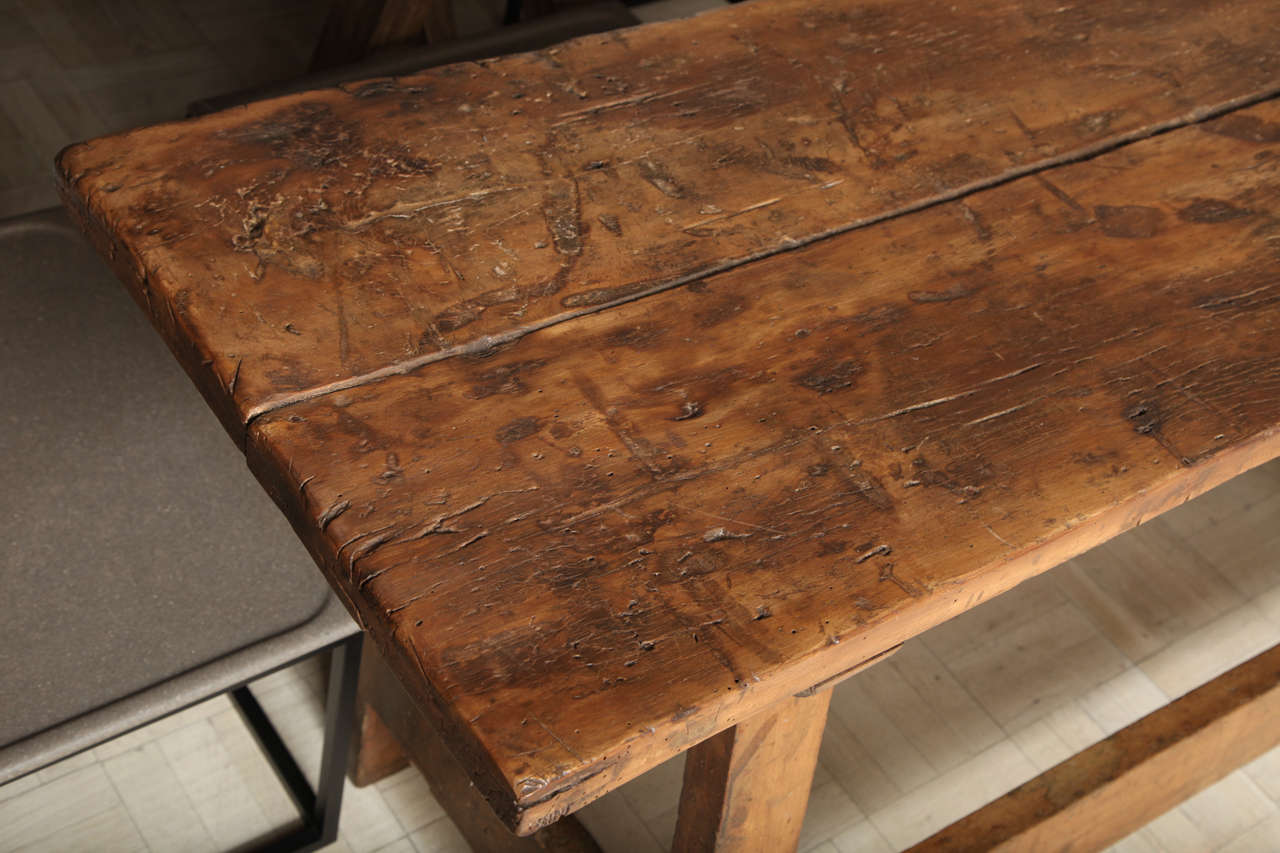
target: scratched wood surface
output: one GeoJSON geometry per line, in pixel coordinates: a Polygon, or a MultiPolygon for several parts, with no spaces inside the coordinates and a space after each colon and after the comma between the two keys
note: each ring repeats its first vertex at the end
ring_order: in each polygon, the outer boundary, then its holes
{"type": "Polygon", "coordinates": [[[686,760],[678,817],[671,846],[672,853],[773,853],[795,850],[799,839],[832,693],[826,688],[812,695],[787,699],[761,714],[712,736],[691,749],[686,760]]]}
{"type": "Polygon", "coordinates": [[[789,252],[529,335],[508,346],[301,402],[261,416],[250,427],[247,456],[336,586],[375,632],[387,660],[476,768],[479,785],[510,824],[527,832],[682,750],[1280,452],[1280,101],[1274,100],[789,252]]]}
{"type": "Polygon", "coordinates": [[[775,0],[681,21],[579,40],[559,49],[269,101],[191,122],[162,125],[73,147],[59,160],[65,194],[235,437],[254,414],[314,393],[525,333],[530,329],[1044,165],[1276,91],[1280,77],[1280,36],[1273,4],[1239,0],[1174,0],[1155,6],[1120,0],[929,1],[775,0]]]}

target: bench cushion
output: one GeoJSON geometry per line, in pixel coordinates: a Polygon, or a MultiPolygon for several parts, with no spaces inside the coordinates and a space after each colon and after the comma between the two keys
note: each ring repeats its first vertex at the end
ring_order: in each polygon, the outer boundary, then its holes
{"type": "Polygon", "coordinates": [[[0,745],[6,745],[282,632],[313,617],[326,602],[327,590],[302,546],[246,471],[240,455],[106,266],[58,212],[0,224],[0,384],[5,398],[0,424],[0,523],[5,547],[0,555],[0,696],[0,745]]]}

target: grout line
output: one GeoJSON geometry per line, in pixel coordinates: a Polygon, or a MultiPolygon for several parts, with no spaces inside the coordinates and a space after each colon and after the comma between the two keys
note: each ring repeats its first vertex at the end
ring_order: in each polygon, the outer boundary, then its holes
{"type": "MultiPolygon", "coordinates": [[[[188,787],[182,783],[178,768],[159,742],[164,735],[153,738],[145,744],[138,746],[139,751],[147,745],[153,745],[160,759],[169,770],[182,794],[182,798],[188,805],[200,824],[211,844],[216,842],[216,838],[188,787]]],[[[217,741],[222,742],[223,738],[213,725],[211,717],[207,719],[217,741]]]]}
{"type": "MultiPolygon", "coordinates": [[[[42,823],[40,836],[29,840],[21,847],[10,846],[12,840],[0,837],[0,852],[5,853],[19,853],[19,851],[40,851],[51,836],[60,832],[80,826],[118,807],[128,812],[118,792],[112,785],[112,793],[116,801],[96,810],[79,812],[68,822],[56,826],[42,823]]],[[[94,762],[22,793],[6,802],[13,802],[17,799],[63,781],[74,775],[82,773],[96,766],[110,784],[111,780],[99,762],[94,762]]]]}
{"type": "MultiPolygon", "coordinates": [[[[120,788],[105,767],[105,762],[99,761],[97,763],[116,797],[121,807],[142,844],[144,849],[148,851],[154,851],[147,839],[121,792],[120,788]]],[[[167,758],[160,749],[162,759],[168,764],[167,758]]]]}
{"type": "MultiPolygon", "coordinates": [[[[169,751],[164,748],[162,741],[179,732],[188,730],[193,726],[185,726],[172,732],[160,733],[149,742],[154,743],[164,761],[170,768],[174,775],[175,782],[191,804],[195,815],[206,835],[212,842],[217,843],[218,837],[203,810],[199,808],[187,785],[178,770],[178,765],[170,758],[169,751]]],[[[207,719],[203,719],[197,722],[208,725],[214,739],[222,749],[224,753],[229,753],[222,741],[221,737],[217,731],[207,719]]],[[[142,744],[137,748],[141,749],[146,744],[142,744]]]]}
{"type": "MultiPolygon", "coordinates": [[[[848,737],[856,742],[868,761],[876,768],[887,783],[897,792],[890,804],[908,796],[927,782],[921,783],[911,788],[905,788],[899,784],[872,750],[868,749],[850,725],[838,714],[829,713],[826,725],[831,726],[833,716],[836,724],[840,726],[848,737]]],[[[873,810],[862,803],[846,785],[833,772],[832,777],[849,798],[863,813],[868,819],[873,810]]],[[[912,743],[912,748],[918,753],[920,752],[912,743]]],[[[883,805],[879,808],[884,808],[888,805],[883,805]]]]}
{"type": "Polygon", "coordinates": [[[481,336],[468,342],[343,379],[270,398],[250,409],[245,416],[245,434],[257,418],[286,407],[395,376],[408,374],[423,366],[459,356],[483,356],[541,330],[658,294],[777,255],[803,248],[820,241],[962,199],[1031,176],[1044,173],[1063,166],[1087,161],[1108,153],[1280,97],[1280,85],[1266,90],[1228,100],[1210,107],[1198,107],[1178,116],[1158,122],[1064,153],[935,195],[802,238],[784,238],[784,245],[708,265],[629,295],[578,310],[564,312],[527,325],[498,334],[481,336]]]}

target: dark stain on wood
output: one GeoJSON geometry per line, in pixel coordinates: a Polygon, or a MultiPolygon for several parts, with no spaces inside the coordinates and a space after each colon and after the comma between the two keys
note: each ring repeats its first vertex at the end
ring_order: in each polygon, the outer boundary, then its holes
{"type": "Polygon", "coordinates": [[[527,393],[528,388],[525,382],[527,375],[538,370],[547,363],[543,360],[525,360],[509,362],[480,371],[473,379],[468,396],[473,399],[483,399],[497,394],[520,395],[527,393]]]}
{"type": "Polygon", "coordinates": [[[853,359],[833,360],[822,359],[807,366],[803,373],[795,378],[796,384],[820,394],[828,394],[854,387],[858,377],[863,371],[863,366],[853,359]]]}
{"type": "Polygon", "coordinates": [[[1239,207],[1227,201],[1216,199],[1197,199],[1189,205],[1179,210],[1177,215],[1184,221],[1203,224],[1212,224],[1230,221],[1236,219],[1252,216],[1252,211],[1239,207]]]}
{"type": "Polygon", "coordinates": [[[617,330],[609,334],[603,341],[604,345],[615,347],[625,347],[637,350],[644,350],[659,344],[668,329],[656,323],[644,323],[617,330]]]}
{"type": "Polygon", "coordinates": [[[1164,214],[1158,208],[1140,205],[1099,205],[1094,208],[1094,213],[1104,234],[1111,237],[1141,239],[1153,238],[1160,229],[1164,214]]]}
{"type": "Polygon", "coordinates": [[[957,285],[945,291],[912,291],[908,293],[908,298],[915,303],[922,304],[948,302],[970,296],[973,291],[966,287],[957,285]]]}
{"type": "Polygon", "coordinates": [[[498,441],[503,444],[509,444],[529,437],[536,434],[541,428],[543,424],[542,419],[535,416],[526,416],[510,421],[500,428],[495,435],[498,441]]]}
{"type": "Polygon", "coordinates": [[[1247,142],[1262,143],[1280,143],[1280,122],[1265,119],[1259,116],[1236,113],[1232,113],[1207,122],[1202,126],[1205,131],[1247,142]]]}

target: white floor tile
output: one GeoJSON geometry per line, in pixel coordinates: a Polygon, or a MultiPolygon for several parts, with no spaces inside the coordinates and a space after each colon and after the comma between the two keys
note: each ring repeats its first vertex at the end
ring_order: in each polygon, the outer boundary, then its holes
{"type": "Polygon", "coordinates": [[[1280,815],[1273,815],[1227,843],[1219,849],[1220,853],[1275,853],[1280,847],[1280,815]]]}
{"type": "Polygon", "coordinates": [[[148,847],[155,853],[170,851],[174,853],[214,853],[217,848],[159,745],[153,741],[137,749],[124,753],[104,762],[103,766],[148,847]]]}
{"type": "Polygon", "coordinates": [[[935,775],[955,766],[1004,738],[1004,733],[966,689],[923,642],[907,642],[896,655],[858,675],[856,680],[881,709],[891,709],[894,726],[915,746],[935,775]]]}
{"type": "Polygon", "coordinates": [[[1280,624],[1269,621],[1250,603],[1223,615],[1201,628],[1178,640],[1140,664],[1141,668],[1162,691],[1173,699],[1205,683],[1224,672],[1280,642],[1280,624]]]}
{"type": "Polygon", "coordinates": [[[32,773],[10,782],[0,787],[0,805],[6,801],[40,787],[41,783],[37,773],[32,773]]]}
{"type": "Polygon", "coordinates": [[[342,837],[348,842],[354,853],[369,853],[394,841],[405,834],[405,830],[400,824],[375,786],[358,788],[348,783],[344,790],[340,820],[342,837]]]}
{"type": "Polygon", "coordinates": [[[643,821],[648,821],[677,806],[683,779],[685,756],[681,754],[663,763],[624,785],[619,791],[636,815],[643,821]]]}
{"type": "Polygon", "coordinates": [[[412,765],[378,783],[375,787],[404,831],[411,832],[421,828],[443,816],[445,811],[436,800],[422,775],[412,765]]]}
{"type": "Polygon", "coordinates": [[[1127,726],[1168,703],[1170,698],[1138,667],[1130,667],[1118,675],[1081,696],[1078,701],[1079,706],[1094,720],[1107,736],[1127,726]]]}
{"type": "Polygon", "coordinates": [[[339,837],[336,841],[328,845],[321,849],[322,853],[352,853],[350,846],[343,838],[339,837]]]}
{"type": "Polygon", "coordinates": [[[231,708],[210,718],[209,723],[214,729],[226,752],[231,765],[260,808],[268,825],[272,827],[282,826],[298,819],[297,810],[262,751],[238,713],[231,708]]]}
{"type": "Polygon", "coordinates": [[[893,853],[893,848],[870,820],[863,820],[854,825],[843,830],[831,840],[838,853],[893,853]]]}
{"type": "Polygon", "coordinates": [[[1189,818],[1180,808],[1175,808],[1146,825],[1146,834],[1164,853],[1200,853],[1215,846],[1209,836],[1189,818]]]}
{"type": "Polygon", "coordinates": [[[1280,747],[1276,747],[1248,764],[1242,769],[1267,796],[1280,806],[1280,747]]]}
{"type": "Polygon", "coordinates": [[[229,849],[260,837],[273,827],[248,789],[212,725],[206,720],[160,737],[158,744],[218,848],[229,849]]]}
{"type": "Polygon", "coordinates": [[[799,848],[799,853],[840,853],[831,841],[825,841],[816,846],[808,848],[803,847],[799,848]]]}
{"type": "Polygon", "coordinates": [[[847,734],[858,742],[858,748],[870,755],[880,772],[886,775],[899,791],[909,791],[937,777],[937,772],[922,752],[898,726],[895,709],[882,707],[874,694],[856,676],[834,688],[829,715],[842,723],[847,734]]]}
{"type": "Polygon", "coordinates": [[[1166,853],[1156,840],[1154,836],[1147,828],[1143,828],[1107,848],[1107,853],[1166,853]]]}
{"type": "MultiPolygon", "coordinates": [[[[903,792],[882,768],[876,759],[848,729],[838,717],[829,715],[823,737],[819,759],[826,770],[844,789],[855,803],[865,812],[870,812],[887,805],[897,799],[903,792]]],[[[885,756],[885,760],[892,760],[892,756],[885,756]]]]}
{"type": "Polygon", "coordinates": [[[1248,831],[1254,826],[1280,812],[1280,808],[1262,792],[1244,772],[1238,770],[1185,801],[1178,809],[1209,839],[1228,839],[1248,831]]]}
{"type": "Polygon", "coordinates": [[[413,833],[409,837],[417,853],[471,853],[471,849],[457,829],[447,818],[442,818],[413,833]]]}
{"type": "Polygon", "coordinates": [[[1041,717],[1064,701],[1076,697],[1122,672],[1130,663],[1094,626],[1074,603],[1066,602],[1030,620],[1023,620],[1009,629],[992,632],[986,642],[961,655],[939,654],[954,675],[965,684],[994,720],[1007,730],[1017,729],[1041,717]]]}
{"type": "Polygon", "coordinates": [[[974,758],[951,770],[895,803],[871,814],[870,819],[882,835],[893,845],[900,848],[916,843],[1036,775],[1038,771],[1011,741],[1002,741],[974,758]]]}
{"type": "Polygon", "coordinates": [[[1254,604],[1265,618],[1274,623],[1280,625],[1280,584],[1258,594],[1253,600],[1254,604]]]}
{"type": "Polygon", "coordinates": [[[122,806],[115,806],[105,811],[94,814],[62,827],[32,844],[18,849],[25,853],[84,853],[89,850],[95,853],[147,853],[148,848],[131,819],[129,812],[122,806]]]}
{"type": "Polygon", "coordinates": [[[62,776],[53,781],[0,803],[0,825],[4,830],[0,835],[0,853],[9,853],[67,830],[100,813],[124,807],[101,765],[94,764],[62,776]]]}
{"type": "MultiPolygon", "coordinates": [[[[615,792],[589,805],[577,813],[578,818],[606,852],[630,850],[640,853],[659,853],[666,850],[671,840],[670,834],[664,833],[656,834],[651,831],[651,827],[635,813],[627,799],[615,792]]],[[[662,819],[663,815],[656,815],[647,823],[656,823],[662,819]]]]}
{"type": "Polygon", "coordinates": [[[812,787],[797,849],[804,851],[818,845],[864,818],[863,814],[840,785],[834,781],[812,787]]]}
{"type": "Polygon", "coordinates": [[[375,853],[416,853],[416,849],[407,836],[396,840],[390,844],[378,849],[375,853]]]}
{"type": "Polygon", "coordinates": [[[1067,759],[1104,738],[1106,734],[1094,719],[1083,710],[1078,702],[1071,699],[1038,720],[1011,733],[1010,738],[1039,770],[1043,771],[1067,759]]]}

